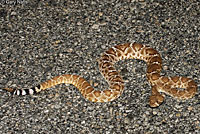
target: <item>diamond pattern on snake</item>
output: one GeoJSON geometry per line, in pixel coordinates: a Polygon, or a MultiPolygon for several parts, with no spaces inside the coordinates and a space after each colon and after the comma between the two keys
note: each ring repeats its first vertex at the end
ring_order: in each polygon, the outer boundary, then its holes
{"type": "Polygon", "coordinates": [[[46,89],[62,83],[71,84],[75,86],[79,90],[83,97],[93,102],[107,102],[112,101],[119,97],[123,93],[124,87],[124,81],[122,77],[116,69],[115,70],[114,64],[120,60],[131,59],[135,59],[144,60],[147,64],[147,70],[146,75],[148,80],[151,85],[152,91],[151,89],[151,94],[149,100],[149,105],[152,107],[158,107],[164,100],[164,96],[161,94],[162,92],[171,96],[178,99],[188,99],[193,97],[197,91],[197,84],[191,78],[176,76],[171,77],[167,76],[161,76],[160,73],[162,69],[162,60],[160,54],[154,49],[150,47],[141,44],[135,43],[127,43],[125,44],[117,45],[110,48],[104,52],[98,60],[99,70],[104,78],[108,83],[109,87],[101,91],[94,89],[82,76],[68,74],[57,76],[40,84],[37,86],[27,89],[20,89],[4,88],[8,91],[15,95],[23,95],[34,94],[46,89]],[[180,90],[177,88],[184,88],[184,90],[180,90]]]}

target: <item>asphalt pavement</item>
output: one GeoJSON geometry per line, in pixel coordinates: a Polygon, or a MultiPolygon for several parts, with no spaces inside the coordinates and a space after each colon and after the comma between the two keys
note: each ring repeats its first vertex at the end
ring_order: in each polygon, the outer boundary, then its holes
{"type": "Polygon", "coordinates": [[[36,0],[4,0],[0,2],[0,97],[0,133],[5,134],[120,134],[200,134],[200,55],[200,2],[196,0],[185,1],[181,0],[152,0],[148,1],[140,0],[103,0],[99,1],[73,0],[45,0],[40,1],[36,0]],[[92,103],[85,99],[73,85],[67,85],[61,84],[32,96],[12,96],[1,88],[7,87],[18,88],[29,88],[35,86],[44,81],[58,75],[65,74],[75,74],[83,76],[88,81],[96,88],[100,90],[107,88],[107,84],[99,72],[97,60],[100,55],[107,49],[117,44],[122,44],[129,42],[137,42],[151,47],[155,49],[160,53],[163,60],[163,69],[161,74],[167,76],[186,76],[193,79],[198,85],[198,93],[191,99],[184,101],[177,100],[165,94],[165,101],[159,108],[153,108],[149,107],[149,97],[151,93],[151,87],[146,78],[146,62],[139,60],[131,60],[119,61],[115,66],[119,71],[126,83],[124,92],[119,98],[111,102],[105,103],[92,103]]]}

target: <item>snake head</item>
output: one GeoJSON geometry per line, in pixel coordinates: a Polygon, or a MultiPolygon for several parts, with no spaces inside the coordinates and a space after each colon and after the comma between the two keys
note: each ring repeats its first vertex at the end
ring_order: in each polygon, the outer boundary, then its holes
{"type": "Polygon", "coordinates": [[[150,96],[149,101],[150,108],[151,107],[157,107],[163,103],[164,99],[164,97],[160,94],[156,95],[154,95],[150,96]]]}

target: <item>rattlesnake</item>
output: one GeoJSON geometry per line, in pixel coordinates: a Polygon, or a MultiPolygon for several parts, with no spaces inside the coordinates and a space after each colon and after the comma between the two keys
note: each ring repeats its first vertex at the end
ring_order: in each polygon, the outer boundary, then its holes
{"type": "Polygon", "coordinates": [[[160,74],[162,67],[162,60],[160,54],[154,49],[144,45],[136,43],[127,43],[125,44],[117,45],[110,48],[102,54],[100,58],[98,59],[99,69],[101,73],[109,85],[109,88],[104,90],[96,90],[83,78],[81,76],[68,74],[57,76],[32,88],[28,89],[20,89],[4,88],[8,91],[15,95],[19,95],[34,94],[51,87],[61,83],[72,84],[77,87],[83,96],[87,99],[93,102],[107,102],[112,101],[119,97],[122,93],[124,89],[124,81],[117,70],[114,67],[114,65],[117,61],[127,59],[137,59],[144,60],[147,64],[147,73],[146,73],[148,80],[152,87],[152,94],[150,97],[149,103],[151,107],[156,107],[160,105],[164,100],[164,96],[159,92],[163,92],[174,97],[178,99],[188,99],[194,96],[197,91],[197,85],[192,79],[184,77],[176,77],[178,76],[171,77],[161,76],[160,74]],[[186,90],[179,90],[176,88],[183,88],[186,90]]]}

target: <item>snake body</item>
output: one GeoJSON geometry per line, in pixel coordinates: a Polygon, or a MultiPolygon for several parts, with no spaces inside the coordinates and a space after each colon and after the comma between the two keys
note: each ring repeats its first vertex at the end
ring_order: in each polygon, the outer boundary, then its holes
{"type": "Polygon", "coordinates": [[[188,99],[194,96],[197,91],[197,84],[193,80],[189,78],[176,76],[172,77],[161,76],[160,74],[162,67],[162,60],[160,54],[153,48],[136,43],[127,43],[125,44],[117,45],[110,48],[102,54],[100,58],[98,59],[99,69],[101,73],[109,85],[108,89],[102,90],[95,90],[82,76],[68,74],[57,76],[38,85],[29,89],[18,89],[4,88],[15,95],[21,95],[34,94],[46,89],[54,86],[61,83],[72,84],[78,89],[85,98],[93,102],[107,102],[112,101],[119,97],[122,93],[124,89],[124,81],[119,72],[115,69],[114,64],[120,60],[131,59],[135,59],[144,60],[147,64],[147,71],[146,73],[148,80],[152,87],[152,93],[149,99],[149,105],[152,107],[158,107],[164,100],[164,96],[160,93],[163,92],[169,95],[178,99],[188,99]],[[184,90],[179,90],[176,88],[184,88],[184,90]]]}

